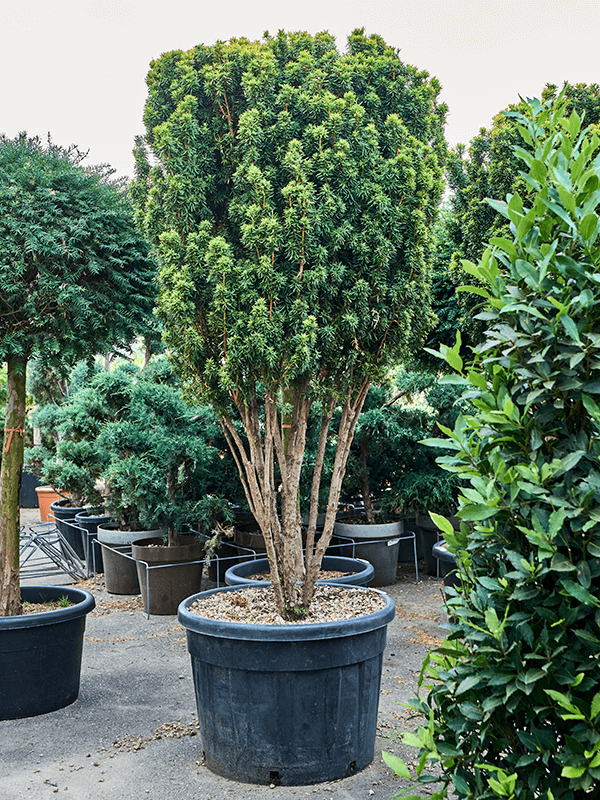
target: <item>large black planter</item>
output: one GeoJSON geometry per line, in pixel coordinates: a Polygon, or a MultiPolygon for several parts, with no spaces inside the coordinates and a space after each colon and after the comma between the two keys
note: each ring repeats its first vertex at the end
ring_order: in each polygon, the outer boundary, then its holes
{"type": "Polygon", "coordinates": [[[51,513],[55,520],[57,528],[81,560],[85,560],[85,554],[81,534],[81,532],[74,521],[77,514],[83,513],[87,509],[84,507],[68,507],[69,500],[64,499],[52,503],[50,507],[51,513]],[[74,524],[67,524],[69,520],[74,524]]]}
{"type": "MultiPolygon", "coordinates": [[[[179,621],[187,630],[188,649],[191,656],[201,737],[207,766],[215,773],[238,781],[261,784],[303,785],[340,779],[363,769],[373,760],[383,655],[387,626],[395,614],[394,604],[388,596],[385,608],[373,614],[359,618],[329,623],[278,625],[253,625],[209,619],[191,613],[188,608],[198,597],[216,592],[245,592],[249,587],[225,587],[188,598],[179,606],[179,621]]],[[[350,591],[367,591],[353,587],[350,591]]]]}
{"type": "Polygon", "coordinates": [[[109,523],[112,518],[110,515],[101,515],[90,513],[89,509],[75,515],[75,522],[78,527],[83,529],[81,535],[84,554],[88,567],[88,571],[95,569],[96,574],[104,571],[102,555],[102,549],[97,543],[97,531],[98,525],[109,523]]]}
{"type": "MultiPolygon", "coordinates": [[[[442,532],[434,522],[428,513],[417,512],[416,520],[419,530],[419,534],[421,542],[421,548],[425,561],[427,574],[434,577],[438,577],[438,560],[433,554],[433,548],[443,537],[442,532]]],[[[460,530],[460,521],[457,517],[453,516],[447,518],[456,530],[460,530]]]]}
{"type": "MultiPolygon", "coordinates": [[[[371,563],[366,560],[327,555],[323,557],[322,570],[346,572],[351,574],[325,580],[317,580],[317,583],[327,583],[365,586],[373,578],[374,569],[371,563]]],[[[252,561],[248,561],[231,566],[225,573],[225,583],[230,586],[241,586],[245,585],[264,586],[270,585],[270,580],[252,579],[253,575],[269,571],[269,559],[258,559],[252,561]]]]}
{"type": "Polygon", "coordinates": [[[135,559],[144,610],[147,614],[160,615],[173,615],[177,613],[180,602],[192,592],[198,592],[201,586],[204,552],[203,542],[182,535],[175,546],[162,546],[162,537],[138,540],[132,544],[132,554],[135,559]]]}
{"type": "Polygon", "coordinates": [[[65,707],[77,699],[79,691],[82,653],[86,616],[95,606],[94,597],[88,592],[67,586],[23,586],[21,590],[22,599],[32,603],[53,600],[66,596],[77,605],[40,613],[0,618],[0,719],[4,720],[35,716],[65,707]]]}

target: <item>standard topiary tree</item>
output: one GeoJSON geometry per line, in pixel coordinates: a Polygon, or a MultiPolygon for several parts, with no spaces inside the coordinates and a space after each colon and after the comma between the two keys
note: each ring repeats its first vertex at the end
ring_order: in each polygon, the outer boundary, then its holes
{"type": "MultiPolygon", "coordinates": [[[[421,747],[420,780],[441,781],[431,797],[486,798],[565,800],[596,796],[600,778],[600,370],[600,137],[582,128],[576,112],[564,119],[561,104],[532,101],[527,106],[528,114],[515,116],[524,144],[515,151],[525,165],[523,178],[533,191],[528,203],[516,193],[493,205],[508,220],[512,237],[494,239],[478,265],[465,262],[465,267],[486,289],[489,299],[483,317],[489,328],[469,368],[462,365],[458,345],[445,353],[448,363],[461,373],[478,412],[460,418],[444,442],[454,452],[445,458],[446,467],[464,479],[459,515],[465,522],[459,535],[447,528],[448,540],[459,557],[462,586],[449,602],[453,620],[451,637],[431,658],[430,675],[436,679],[427,697],[413,703],[427,718],[429,725],[404,741],[421,747]],[[427,776],[424,770],[427,759],[438,763],[440,773],[427,776]]],[[[406,765],[389,755],[385,758],[403,775],[411,777],[406,765]]]]}
{"type": "Polygon", "coordinates": [[[116,343],[131,341],[151,315],[154,296],[154,270],[145,239],[136,231],[124,188],[110,180],[111,171],[104,167],[85,169],[81,163],[84,156],[74,146],[66,150],[49,141],[47,145],[22,133],[13,140],[0,135],[0,358],[8,363],[7,402],[1,477],[0,510],[0,616],[20,613],[19,564],[19,502],[23,455],[23,433],[25,422],[25,385],[27,362],[35,352],[47,360],[74,361],[82,356],[110,351],[116,343]]]}
{"type": "Polygon", "coordinates": [[[243,39],[161,56],[148,75],[149,95],[145,111],[146,141],[159,165],[150,169],[139,149],[137,198],[148,230],[157,245],[161,261],[159,310],[174,359],[191,392],[209,397],[217,409],[240,472],[248,502],[264,534],[280,615],[290,618],[307,612],[324,550],[331,536],[350,441],[370,383],[420,343],[432,322],[427,278],[428,226],[434,220],[442,188],[444,106],[437,103],[439,83],[401,61],[396,51],[379,38],[357,30],[349,38],[347,54],[340,55],[330,34],[281,33],[260,43],[243,39]],[[312,498],[304,559],[298,496],[310,408],[319,408],[321,423],[312,481],[312,498]],[[342,408],[323,537],[314,545],[322,465],[331,417],[337,405],[342,408]]]}

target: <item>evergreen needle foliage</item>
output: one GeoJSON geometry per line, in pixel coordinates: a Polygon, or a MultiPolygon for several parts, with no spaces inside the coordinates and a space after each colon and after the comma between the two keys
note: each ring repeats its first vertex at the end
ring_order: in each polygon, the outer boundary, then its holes
{"type": "Polygon", "coordinates": [[[152,65],[145,116],[146,142],[160,166],[150,169],[139,141],[136,197],[146,229],[155,241],[161,259],[159,309],[175,364],[192,393],[209,397],[217,409],[238,464],[248,502],[264,534],[281,614],[306,613],[323,552],[332,531],[349,445],[370,382],[421,343],[432,323],[426,262],[429,250],[428,226],[433,222],[442,188],[444,106],[437,103],[438,82],[404,63],[381,38],[356,30],[349,38],[347,54],[340,55],[330,34],[281,33],[260,43],[242,39],[165,54],[152,65]],[[313,474],[306,562],[303,558],[298,497],[310,410],[318,404],[321,423],[313,474]],[[336,405],[342,407],[324,534],[313,554],[320,480],[329,424],[336,405]],[[303,596],[298,597],[298,581],[304,581],[303,596]]]}
{"type": "Polygon", "coordinates": [[[25,421],[25,386],[27,362],[35,354],[47,361],[73,362],[79,358],[111,351],[115,345],[129,342],[149,325],[154,297],[154,268],[146,241],[135,229],[131,208],[122,187],[110,180],[111,171],[105,167],[85,169],[81,163],[84,156],[74,146],[66,150],[50,142],[46,144],[23,133],[13,140],[0,135],[0,359],[8,363],[7,402],[0,496],[0,615],[18,613],[20,606],[19,577],[19,507],[20,479],[23,463],[23,432],[25,421]]]}
{"type": "MultiPolygon", "coordinates": [[[[465,269],[484,286],[488,301],[483,318],[489,328],[469,368],[463,365],[458,345],[444,351],[449,364],[462,375],[477,413],[460,417],[446,440],[434,440],[453,451],[443,459],[447,468],[464,479],[459,515],[464,522],[458,535],[446,528],[451,547],[458,555],[462,586],[448,603],[454,620],[448,641],[431,655],[428,674],[435,679],[427,697],[413,701],[429,724],[404,740],[421,748],[420,781],[440,779],[442,788],[431,797],[490,798],[566,800],[597,796],[600,774],[600,409],[600,138],[589,129],[583,130],[576,111],[565,119],[562,103],[529,101],[526,115],[514,115],[523,143],[514,150],[523,164],[522,179],[532,189],[529,199],[516,193],[493,205],[509,222],[511,238],[495,238],[478,265],[464,261],[465,269]],[[438,762],[439,774],[426,775],[426,761],[438,762]]],[[[386,760],[409,778],[406,765],[388,755],[386,760]]]]}

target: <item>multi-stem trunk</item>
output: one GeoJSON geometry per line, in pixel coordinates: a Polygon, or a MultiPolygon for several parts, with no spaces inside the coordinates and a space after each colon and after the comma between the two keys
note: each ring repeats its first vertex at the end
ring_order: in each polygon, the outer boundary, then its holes
{"type": "Polygon", "coordinates": [[[245,429],[246,441],[242,439],[230,418],[222,418],[223,428],[236,462],[250,508],[262,531],[270,563],[271,579],[279,615],[288,620],[303,618],[308,612],[324,553],[331,539],[349,450],[357,421],[369,386],[366,382],[353,397],[349,394],[343,406],[327,506],[324,530],[316,546],[315,537],[321,477],[328,431],[335,403],[332,399],[323,415],[313,476],[306,551],[303,555],[302,527],[298,502],[302,464],[306,445],[306,437],[311,401],[307,399],[307,385],[286,388],[284,394],[286,414],[283,425],[278,401],[280,396],[278,391],[266,391],[263,422],[256,399],[236,403],[245,429]],[[275,463],[279,466],[280,483],[276,481],[275,463]]]}
{"type": "Polygon", "coordinates": [[[22,611],[20,592],[19,553],[20,525],[20,497],[24,450],[23,438],[25,421],[26,381],[26,367],[27,361],[25,357],[13,357],[8,360],[7,385],[7,398],[0,483],[0,616],[19,615],[22,611]]]}

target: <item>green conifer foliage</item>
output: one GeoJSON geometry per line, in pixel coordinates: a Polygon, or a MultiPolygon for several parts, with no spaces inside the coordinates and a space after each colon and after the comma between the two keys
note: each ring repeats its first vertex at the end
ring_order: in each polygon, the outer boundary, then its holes
{"type": "MultiPolygon", "coordinates": [[[[583,129],[576,111],[566,117],[559,101],[530,101],[515,119],[522,143],[514,151],[524,165],[520,175],[531,190],[530,196],[508,195],[507,202],[490,201],[509,224],[510,238],[494,238],[479,263],[462,262],[488,298],[483,319],[489,328],[470,365],[462,364],[460,342],[445,351],[446,360],[462,377],[477,412],[460,416],[453,430],[445,429],[448,438],[432,441],[452,452],[441,460],[463,480],[458,516],[464,521],[459,534],[445,528],[451,547],[457,554],[462,585],[448,603],[454,619],[449,640],[431,656],[429,695],[414,702],[429,724],[404,741],[422,748],[417,775],[442,785],[431,797],[525,800],[571,800],[597,796],[600,779],[600,425],[600,138],[591,128],[583,129]],[[426,775],[426,761],[438,762],[442,773],[426,775]]],[[[405,763],[387,757],[400,774],[410,777],[405,763]]]]}
{"type": "Polygon", "coordinates": [[[136,230],[124,189],[110,180],[111,171],[104,167],[85,169],[81,163],[84,156],[74,147],[67,150],[22,134],[12,140],[0,135],[0,359],[8,363],[7,406],[2,464],[0,506],[0,615],[18,613],[20,606],[18,560],[20,483],[23,461],[23,433],[25,417],[25,383],[27,362],[34,353],[48,360],[72,362],[89,354],[109,352],[115,344],[132,340],[147,325],[154,301],[153,269],[145,239],[136,230]]]}
{"type": "Polygon", "coordinates": [[[349,445],[370,382],[421,343],[432,323],[426,262],[429,248],[428,227],[434,219],[442,188],[444,106],[437,103],[439,85],[425,73],[402,63],[397,53],[379,37],[356,30],[349,38],[348,53],[340,55],[330,34],[281,33],[260,43],[241,39],[164,55],[151,66],[145,115],[146,143],[159,165],[150,168],[138,141],[139,180],[135,190],[141,218],[156,243],[161,260],[159,310],[175,364],[192,392],[208,396],[217,407],[241,473],[248,501],[265,535],[282,614],[307,609],[323,550],[331,533],[349,445]],[[298,492],[310,408],[318,402],[322,423],[315,464],[306,563],[302,557],[298,492]],[[325,441],[334,406],[343,406],[325,532],[314,555],[313,542],[325,441]],[[297,596],[297,580],[305,580],[303,597],[297,596]],[[245,439],[234,425],[236,418],[243,422],[245,439]]]}

